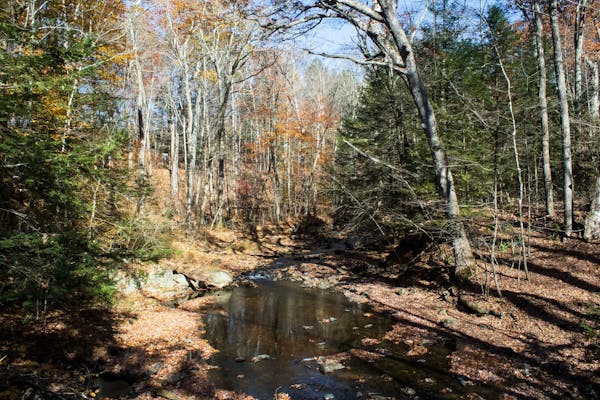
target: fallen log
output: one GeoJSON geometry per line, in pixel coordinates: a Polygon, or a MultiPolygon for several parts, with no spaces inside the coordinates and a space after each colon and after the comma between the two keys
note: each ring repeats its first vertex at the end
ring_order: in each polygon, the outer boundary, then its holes
{"type": "Polygon", "coordinates": [[[476,302],[468,299],[463,295],[459,294],[458,298],[457,305],[465,309],[466,311],[479,316],[492,315],[498,318],[502,317],[501,313],[489,308],[484,307],[476,302]]]}

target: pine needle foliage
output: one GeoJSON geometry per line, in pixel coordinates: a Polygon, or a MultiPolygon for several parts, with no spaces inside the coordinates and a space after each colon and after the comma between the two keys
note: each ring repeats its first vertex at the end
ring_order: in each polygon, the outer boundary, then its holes
{"type": "MultiPolygon", "coordinates": [[[[103,69],[108,63],[107,55],[100,50],[104,43],[95,33],[76,24],[87,19],[69,15],[73,11],[60,2],[50,1],[33,11],[11,3],[0,7],[0,305],[21,308],[25,313],[65,302],[88,300],[107,300],[112,292],[109,276],[113,260],[101,247],[101,235],[108,231],[105,227],[121,219],[120,206],[125,198],[127,171],[119,161],[128,136],[116,125],[107,125],[107,115],[116,115],[118,103],[109,93],[103,69]]],[[[90,20],[97,16],[89,15],[90,20]]]]}
{"type": "Polygon", "coordinates": [[[375,222],[397,229],[408,220],[421,220],[426,217],[423,205],[436,198],[432,168],[429,161],[427,144],[422,137],[409,93],[400,77],[386,68],[375,68],[367,71],[366,80],[356,109],[346,117],[339,132],[339,143],[335,167],[338,181],[339,201],[336,217],[339,223],[348,223],[355,226],[370,226],[375,222]]]}

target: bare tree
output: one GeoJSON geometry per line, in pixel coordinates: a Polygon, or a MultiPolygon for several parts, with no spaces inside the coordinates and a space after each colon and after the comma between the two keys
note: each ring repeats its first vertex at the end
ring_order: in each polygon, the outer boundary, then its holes
{"type": "Polygon", "coordinates": [[[151,98],[152,94],[146,80],[145,62],[150,51],[145,51],[144,49],[152,48],[149,42],[150,33],[145,30],[147,23],[144,10],[136,4],[130,8],[128,19],[124,22],[131,53],[131,73],[135,78],[135,91],[136,95],[135,108],[133,112],[134,126],[136,126],[137,136],[133,141],[139,144],[139,150],[138,161],[144,173],[150,172],[150,156],[149,152],[150,146],[150,119],[152,111],[151,102],[151,98]]]}
{"type": "Polygon", "coordinates": [[[570,122],[565,65],[559,27],[559,21],[558,0],[552,0],[550,3],[550,15],[554,53],[554,59],[557,81],[557,85],[560,107],[561,128],[563,141],[564,209],[564,234],[566,238],[572,234],[573,221],[573,195],[574,191],[573,184],[572,161],[571,152],[571,139],[570,122]]]}
{"type": "MultiPolygon", "coordinates": [[[[511,137],[513,149],[513,154],[515,162],[515,167],[518,181],[519,195],[517,199],[518,207],[518,212],[520,232],[521,258],[523,262],[526,279],[530,280],[527,263],[527,253],[525,243],[525,236],[523,218],[523,211],[524,189],[522,169],[520,165],[520,159],[517,142],[517,127],[513,104],[512,83],[504,65],[501,52],[494,39],[492,44],[497,57],[499,66],[503,77],[506,83],[507,93],[506,91],[507,101],[507,105],[509,112],[511,123],[511,137]]],[[[494,203],[495,219],[497,219],[497,200],[495,199],[494,203]]],[[[495,196],[497,196],[497,189],[495,186],[494,191],[495,196]]],[[[484,19],[485,22],[491,31],[488,21],[484,19]]],[[[493,268],[495,268],[492,261],[493,268]]],[[[500,292],[498,288],[499,295],[500,292]]]]}
{"type": "Polygon", "coordinates": [[[169,122],[170,144],[170,165],[169,169],[170,173],[170,178],[171,196],[176,202],[179,192],[179,146],[180,142],[177,130],[177,121],[176,123],[177,114],[174,105],[170,103],[171,109],[171,114],[169,122]]]}
{"type": "Polygon", "coordinates": [[[583,100],[583,56],[584,34],[585,23],[587,4],[587,0],[578,0],[576,10],[574,36],[575,58],[575,89],[574,98],[575,112],[578,117],[581,117],[583,100]]]}
{"type": "Polygon", "coordinates": [[[554,207],[550,151],[550,136],[547,97],[547,78],[545,58],[542,12],[541,12],[539,0],[533,0],[535,31],[536,57],[538,65],[538,71],[539,75],[538,84],[538,97],[542,138],[542,158],[544,181],[546,209],[547,216],[551,218],[556,218],[556,213],[554,207]]]}
{"type": "Polygon", "coordinates": [[[592,85],[591,97],[589,103],[589,113],[591,118],[596,122],[600,119],[600,76],[598,63],[597,61],[593,61],[586,57],[586,62],[591,71],[592,85]]]}
{"type": "Polygon", "coordinates": [[[197,37],[199,47],[215,74],[217,83],[216,98],[217,109],[212,126],[216,147],[217,169],[217,190],[215,221],[222,222],[223,216],[223,209],[226,200],[224,196],[226,175],[226,158],[227,154],[226,143],[226,128],[227,114],[230,110],[230,104],[233,94],[235,85],[244,78],[241,73],[253,50],[254,30],[249,21],[244,21],[238,9],[232,9],[227,19],[225,19],[218,25],[209,30],[204,28],[197,37]]]}
{"type": "MultiPolygon", "coordinates": [[[[192,99],[195,88],[192,79],[196,72],[192,55],[192,46],[190,42],[189,32],[193,32],[195,26],[188,26],[184,29],[177,24],[176,15],[169,10],[165,14],[168,41],[169,45],[168,58],[179,67],[177,75],[172,74],[171,78],[178,83],[184,99],[179,103],[183,111],[181,121],[184,138],[185,163],[186,177],[185,181],[186,195],[186,223],[190,224],[195,206],[194,202],[195,192],[198,132],[198,128],[194,124],[194,105],[192,99]]],[[[179,157],[172,153],[171,157],[179,157]]]]}

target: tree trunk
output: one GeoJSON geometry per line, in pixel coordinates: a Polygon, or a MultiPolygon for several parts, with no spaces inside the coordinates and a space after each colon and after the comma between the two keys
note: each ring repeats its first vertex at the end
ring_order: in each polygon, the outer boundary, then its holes
{"type": "Polygon", "coordinates": [[[384,18],[390,28],[393,38],[403,60],[404,69],[402,73],[406,78],[414,101],[419,113],[428,142],[434,165],[437,184],[442,194],[449,220],[455,260],[455,276],[461,281],[469,278],[475,272],[475,263],[470,244],[463,225],[459,220],[460,210],[453,179],[447,155],[442,145],[439,135],[434,110],[426,92],[425,86],[419,74],[415,57],[411,44],[397,18],[397,12],[394,1],[380,1],[384,18]]]}
{"type": "Polygon", "coordinates": [[[593,196],[591,207],[590,211],[586,217],[585,222],[583,239],[587,241],[596,241],[600,240],[600,175],[596,177],[595,190],[593,196]]]}
{"type": "Polygon", "coordinates": [[[186,123],[185,128],[185,134],[187,138],[187,143],[188,147],[187,151],[188,159],[187,165],[186,194],[186,223],[189,224],[192,222],[193,215],[195,208],[195,181],[197,154],[197,130],[193,125],[194,117],[190,79],[187,71],[185,71],[184,76],[183,87],[186,105],[185,106],[186,115],[185,119],[186,123]]]}
{"type": "Polygon", "coordinates": [[[216,118],[217,128],[216,135],[217,155],[218,159],[217,184],[217,209],[215,217],[215,221],[219,223],[223,223],[223,214],[222,209],[225,201],[224,196],[225,168],[225,129],[226,110],[229,104],[231,89],[231,82],[225,81],[223,90],[221,88],[221,103],[216,118]]]}
{"type": "Polygon", "coordinates": [[[523,219],[523,211],[524,187],[517,140],[517,127],[512,98],[512,83],[504,66],[499,49],[494,45],[495,52],[498,58],[498,62],[503,76],[506,82],[507,90],[506,94],[509,112],[511,119],[511,136],[513,148],[513,152],[518,182],[519,194],[517,201],[518,205],[518,212],[520,232],[520,240],[522,259],[527,280],[530,280],[527,263],[527,254],[525,244],[525,237],[523,219]]]}
{"type": "Polygon", "coordinates": [[[554,52],[554,58],[557,80],[557,85],[560,107],[561,128],[563,139],[564,199],[564,234],[566,238],[572,234],[573,215],[573,194],[574,190],[573,185],[572,162],[571,153],[571,138],[569,112],[567,93],[566,74],[562,50],[558,17],[558,0],[552,0],[550,4],[550,14],[554,52]]]}
{"type": "MultiPolygon", "coordinates": [[[[148,155],[146,154],[148,126],[149,121],[145,120],[146,111],[148,107],[146,91],[146,87],[144,81],[143,69],[141,63],[140,56],[136,50],[132,61],[137,83],[136,110],[136,114],[138,135],[138,139],[140,143],[138,162],[142,167],[142,171],[146,172],[148,160],[148,155]]],[[[137,32],[135,31],[133,19],[128,27],[129,38],[133,49],[138,49],[140,45],[137,32]]]]}
{"type": "Polygon", "coordinates": [[[582,80],[583,58],[584,30],[587,2],[587,0],[579,0],[577,4],[576,15],[574,38],[575,56],[575,93],[574,102],[576,115],[580,117],[582,113],[583,93],[583,78],[582,80]]]}
{"type": "Polygon", "coordinates": [[[179,188],[179,136],[177,133],[177,129],[175,121],[170,121],[169,125],[171,137],[170,150],[170,164],[171,162],[170,171],[171,197],[175,200],[177,199],[179,188]]]}
{"type": "Polygon", "coordinates": [[[535,1],[533,5],[534,6],[535,32],[535,41],[537,52],[537,59],[539,74],[539,85],[538,98],[539,104],[542,135],[542,159],[544,179],[546,209],[546,213],[549,218],[556,218],[556,213],[554,207],[551,166],[550,149],[550,136],[548,114],[547,96],[546,92],[547,86],[547,80],[543,36],[543,24],[539,1],[535,1]]]}
{"type": "Polygon", "coordinates": [[[285,139],[285,149],[286,155],[285,159],[286,167],[286,180],[287,202],[287,207],[286,212],[287,216],[292,215],[293,206],[292,185],[292,160],[291,139],[288,134],[285,139]]]}
{"type": "Polygon", "coordinates": [[[234,217],[238,215],[238,209],[239,205],[237,189],[240,172],[240,167],[242,143],[242,133],[238,128],[238,113],[236,97],[234,93],[231,100],[231,120],[232,142],[232,181],[233,188],[232,192],[233,214],[234,217]]]}
{"type": "Polygon", "coordinates": [[[271,172],[273,184],[273,193],[274,213],[273,217],[276,224],[280,224],[281,216],[280,183],[278,168],[277,147],[275,142],[269,145],[269,172],[271,172]]]}
{"type": "Polygon", "coordinates": [[[216,220],[220,225],[223,221],[223,208],[225,200],[224,197],[225,168],[225,159],[224,138],[224,134],[220,133],[218,139],[218,162],[217,185],[217,201],[216,220]]]}
{"type": "Polygon", "coordinates": [[[599,71],[598,62],[593,62],[587,58],[588,65],[592,72],[592,90],[591,97],[589,105],[589,110],[591,118],[596,122],[600,117],[600,76],[599,71]]]}

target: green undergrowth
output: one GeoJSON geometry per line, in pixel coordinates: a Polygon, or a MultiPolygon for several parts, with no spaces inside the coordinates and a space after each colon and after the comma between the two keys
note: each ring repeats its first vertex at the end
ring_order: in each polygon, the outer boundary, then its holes
{"type": "Polygon", "coordinates": [[[114,291],[109,278],[110,264],[99,262],[98,251],[79,235],[73,232],[57,234],[49,234],[37,233],[18,233],[0,238],[0,261],[3,265],[0,274],[0,304],[21,306],[25,312],[34,311],[34,308],[46,308],[50,305],[70,302],[84,298],[93,298],[103,302],[109,301],[114,291]]]}

